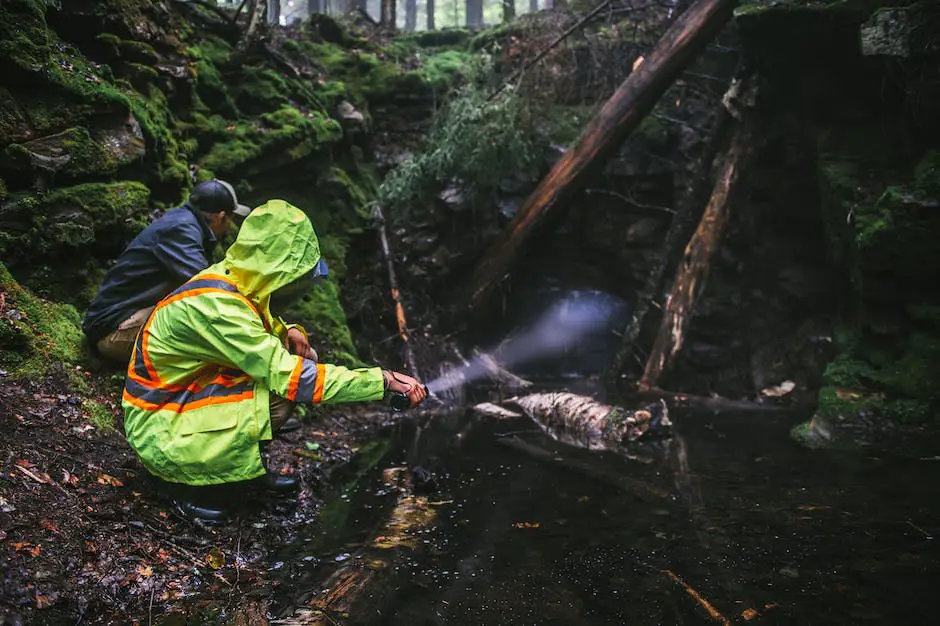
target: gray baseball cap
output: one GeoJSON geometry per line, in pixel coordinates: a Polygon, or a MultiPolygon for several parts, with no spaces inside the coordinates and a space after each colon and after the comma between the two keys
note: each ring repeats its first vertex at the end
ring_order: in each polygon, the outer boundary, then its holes
{"type": "Polygon", "coordinates": [[[249,206],[238,203],[236,192],[232,186],[228,182],[216,179],[216,181],[222,185],[228,192],[231,196],[235,208],[231,212],[236,215],[243,217],[246,217],[252,210],[249,206]]]}

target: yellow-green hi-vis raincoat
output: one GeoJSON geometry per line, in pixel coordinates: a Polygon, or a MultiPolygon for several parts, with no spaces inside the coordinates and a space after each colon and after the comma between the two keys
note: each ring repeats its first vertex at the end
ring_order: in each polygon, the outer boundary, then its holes
{"type": "Polygon", "coordinates": [[[289,353],[285,346],[287,327],[269,309],[270,294],[312,270],[320,258],[318,239],[306,214],[282,200],[272,200],[251,212],[242,225],[235,241],[222,261],[205,269],[160,302],[139,334],[128,369],[123,398],[126,437],[146,468],[155,475],[170,482],[205,485],[248,480],[264,474],[258,441],[272,439],[268,395],[273,392],[295,402],[332,403],[377,400],[383,397],[383,381],[380,368],[351,369],[319,363],[289,353]]]}

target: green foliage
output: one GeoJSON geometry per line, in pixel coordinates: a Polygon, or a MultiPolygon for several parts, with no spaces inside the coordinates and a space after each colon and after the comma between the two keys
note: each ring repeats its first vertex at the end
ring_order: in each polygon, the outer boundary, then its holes
{"type": "Polygon", "coordinates": [[[34,295],[22,287],[10,274],[4,264],[0,263],[0,291],[3,295],[3,305],[0,309],[0,367],[11,370],[14,375],[32,376],[44,373],[51,363],[62,362],[68,364],[77,363],[83,356],[84,339],[80,326],[81,322],[79,314],[72,306],[51,303],[34,295]]]}
{"type": "Polygon", "coordinates": [[[505,89],[491,99],[492,90],[485,80],[491,75],[492,61],[487,57],[482,57],[479,65],[474,68],[468,82],[457,90],[452,97],[436,115],[426,143],[427,149],[389,173],[379,190],[382,203],[396,210],[404,210],[411,206],[421,205],[428,194],[437,191],[441,183],[454,180],[465,198],[476,205],[491,201],[500,181],[509,176],[531,175],[536,162],[535,156],[536,134],[526,101],[511,89],[505,89]]]}

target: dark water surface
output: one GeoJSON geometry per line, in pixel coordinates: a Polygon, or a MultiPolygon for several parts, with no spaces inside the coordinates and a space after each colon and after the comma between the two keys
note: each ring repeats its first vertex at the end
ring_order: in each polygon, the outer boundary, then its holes
{"type": "Polygon", "coordinates": [[[527,419],[499,421],[462,414],[434,418],[416,438],[416,424],[406,422],[361,453],[361,461],[348,472],[345,489],[326,506],[323,520],[276,557],[284,579],[277,609],[282,616],[303,605],[345,558],[382,531],[396,497],[382,484],[381,470],[395,465],[420,466],[432,472],[437,482],[426,494],[438,516],[431,527],[417,534],[417,545],[375,582],[375,603],[357,621],[380,624],[712,624],[729,623],[768,624],[892,624],[932,622],[940,571],[936,534],[940,532],[940,462],[896,457],[872,449],[840,452],[808,450],[785,436],[794,419],[760,415],[712,416],[673,413],[676,435],[660,446],[642,450],[638,461],[609,453],[592,453],[554,443],[527,419]]]}

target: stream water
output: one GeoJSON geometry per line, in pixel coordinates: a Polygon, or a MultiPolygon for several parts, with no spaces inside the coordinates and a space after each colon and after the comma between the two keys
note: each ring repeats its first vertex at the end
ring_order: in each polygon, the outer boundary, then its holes
{"type": "Polygon", "coordinates": [[[463,413],[437,417],[422,428],[407,420],[365,449],[344,476],[344,486],[326,506],[321,520],[275,557],[272,565],[283,578],[274,612],[282,617],[307,604],[330,574],[386,529],[397,495],[382,482],[382,470],[394,466],[422,467],[434,480],[418,482],[436,514],[433,523],[411,529],[415,543],[373,580],[353,622],[384,624],[674,624],[755,623],[798,624],[918,623],[932,621],[935,586],[940,570],[936,533],[940,533],[940,461],[898,458],[872,449],[839,452],[810,450],[791,442],[785,435],[797,418],[750,414],[711,416],[673,412],[676,436],[631,458],[612,453],[590,453],[553,442],[529,419],[496,421],[463,413]]]}

